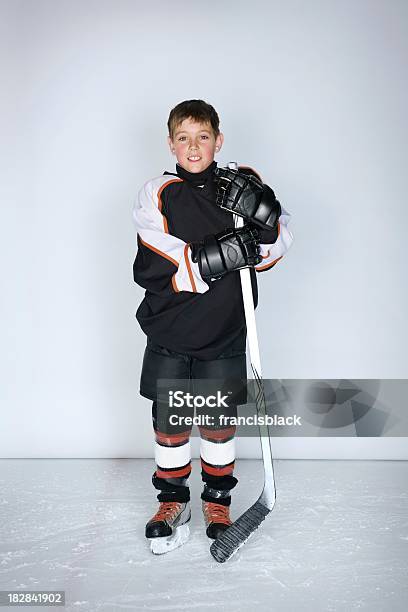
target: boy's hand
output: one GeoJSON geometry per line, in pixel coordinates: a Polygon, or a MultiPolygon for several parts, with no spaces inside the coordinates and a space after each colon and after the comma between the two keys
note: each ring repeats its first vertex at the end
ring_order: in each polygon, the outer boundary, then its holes
{"type": "Polygon", "coordinates": [[[268,185],[264,184],[255,176],[246,174],[227,168],[219,168],[217,167],[214,172],[214,179],[217,188],[216,193],[216,204],[222,208],[243,217],[249,221],[258,225],[264,228],[274,228],[277,226],[279,217],[281,214],[281,207],[273,191],[268,185]]]}
{"type": "Polygon", "coordinates": [[[243,227],[235,229],[227,229],[218,234],[206,236],[203,242],[190,244],[192,251],[192,260],[197,263],[198,261],[201,276],[205,280],[220,278],[229,272],[242,269],[248,267],[253,267],[262,261],[259,244],[260,237],[257,228],[251,225],[244,225],[243,227]]]}

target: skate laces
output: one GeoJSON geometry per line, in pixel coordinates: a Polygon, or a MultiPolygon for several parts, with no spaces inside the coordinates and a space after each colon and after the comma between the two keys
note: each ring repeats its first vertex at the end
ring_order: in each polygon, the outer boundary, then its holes
{"type": "Polygon", "coordinates": [[[232,524],[229,514],[229,507],[219,504],[211,502],[204,502],[204,513],[206,520],[210,523],[224,523],[228,525],[232,524]]]}
{"type": "Polygon", "coordinates": [[[161,502],[159,509],[150,522],[156,521],[167,520],[174,518],[177,514],[181,508],[182,504],[179,502],[161,502]]]}

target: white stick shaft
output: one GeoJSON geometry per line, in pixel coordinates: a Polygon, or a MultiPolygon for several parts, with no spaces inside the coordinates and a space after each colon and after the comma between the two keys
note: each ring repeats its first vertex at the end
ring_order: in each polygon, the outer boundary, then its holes
{"type": "MultiPolygon", "coordinates": [[[[240,276],[245,315],[247,330],[247,337],[251,364],[261,380],[262,375],[257,332],[251,280],[250,272],[249,268],[240,269],[240,276]]],[[[272,508],[276,497],[272,452],[268,425],[266,423],[259,426],[264,472],[264,482],[268,484],[264,488],[262,496],[267,507],[272,508]]],[[[266,407],[264,401],[257,403],[257,409],[258,417],[266,417],[266,407]]],[[[244,223],[243,218],[234,215],[235,227],[242,227],[244,223]]],[[[256,383],[254,383],[254,389],[256,389],[256,383]]]]}
{"type": "MultiPolygon", "coordinates": [[[[247,331],[247,337],[251,362],[261,378],[262,375],[261,364],[260,358],[256,324],[255,313],[252,290],[251,276],[249,268],[240,269],[240,276],[246,323],[247,331]]],[[[235,215],[235,227],[238,228],[244,226],[244,219],[235,215]]]]}
{"type": "MultiPolygon", "coordinates": [[[[262,383],[262,373],[254,307],[250,268],[245,268],[240,270],[240,276],[247,331],[247,339],[251,364],[262,383]]],[[[260,436],[264,469],[264,489],[262,493],[263,500],[269,508],[273,507],[276,497],[276,493],[273,466],[273,461],[269,429],[266,423],[263,425],[259,425],[260,436]]],[[[258,416],[266,417],[266,410],[265,401],[257,403],[258,416]]],[[[234,221],[236,229],[244,225],[244,219],[234,214],[234,221]]],[[[237,165],[234,161],[227,165],[232,169],[237,169],[237,165]]]]}

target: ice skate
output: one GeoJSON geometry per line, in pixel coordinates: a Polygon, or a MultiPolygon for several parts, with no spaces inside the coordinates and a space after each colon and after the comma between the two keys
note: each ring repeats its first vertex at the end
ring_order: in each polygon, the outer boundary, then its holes
{"type": "Polygon", "coordinates": [[[165,502],[161,502],[159,509],[146,526],[145,534],[150,542],[150,549],[153,554],[163,554],[171,551],[185,543],[189,537],[189,527],[187,523],[190,521],[191,515],[190,502],[184,502],[169,501],[165,502]]]}
{"type": "Polygon", "coordinates": [[[203,501],[202,504],[203,513],[206,529],[207,536],[212,539],[217,539],[232,523],[229,513],[229,506],[225,506],[214,502],[203,501]]]}

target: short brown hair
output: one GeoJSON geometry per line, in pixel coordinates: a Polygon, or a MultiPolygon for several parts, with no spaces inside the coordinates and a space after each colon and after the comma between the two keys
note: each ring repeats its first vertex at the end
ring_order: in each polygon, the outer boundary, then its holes
{"type": "Polygon", "coordinates": [[[219,117],[213,106],[200,99],[193,99],[184,101],[178,104],[171,110],[167,124],[170,138],[173,139],[175,129],[186,119],[190,118],[195,121],[201,123],[210,123],[215,137],[219,136],[219,117]]]}

